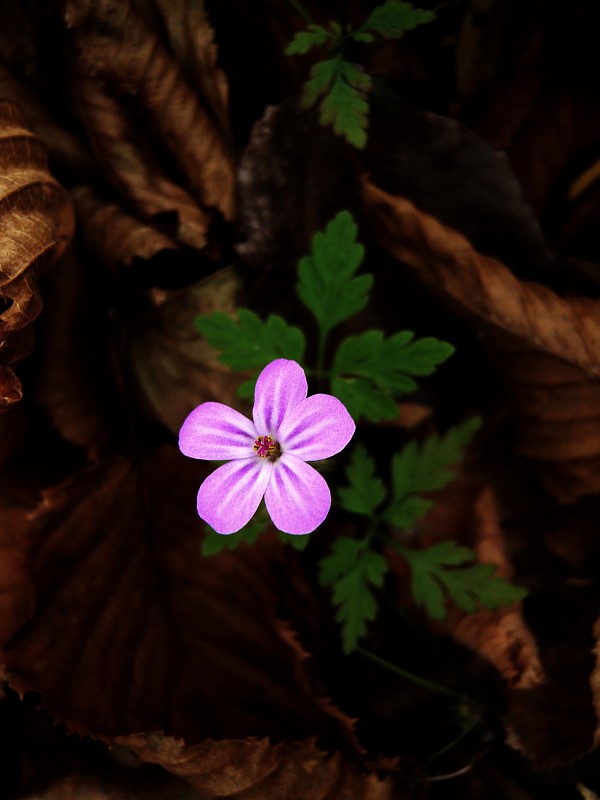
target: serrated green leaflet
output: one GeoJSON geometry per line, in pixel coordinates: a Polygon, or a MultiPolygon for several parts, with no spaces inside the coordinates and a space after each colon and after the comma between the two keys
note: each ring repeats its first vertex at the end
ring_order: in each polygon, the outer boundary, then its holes
{"type": "Polygon", "coordinates": [[[207,525],[206,527],[207,533],[202,543],[201,552],[203,556],[211,556],[219,553],[227,549],[231,550],[236,549],[240,543],[253,544],[263,532],[267,524],[267,521],[262,514],[260,518],[249,523],[239,531],[233,534],[227,535],[219,534],[207,525]]]}
{"type": "Polygon", "coordinates": [[[296,34],[293,40],[287,46],[284,51],[285,55],[305,54],[314,47],[319,47],[324,45],[332,38],[333,34],[322,26],[315,24],[310,24],[307,29],[296,34]]]}
{"type": "Polygon", "coordinates": [[[415,602],[422,607],[432,619],[443,619],[446,615],[445,599],[447,594],[460,609],[469,612],[475,611],[481,606],[491,610],[518,602],[526,596],[527,590],[509,583],[506,579],[494,576],[495,568],[493,564],[472,564],[460,566],[476,558],[474,551],[450,541],[445,541],[424,550],[410,550],[406,548],[398,548],[410,565],[412,573],[411,589],[415,602]]]}
{"type": "Polygon", "coordinates": [[[312,68],[310,78],[306,83],[303,92],[303,107],[310,108],[321,98],[319,116],[321,124],[332,127],[335,133],[345,139],[357,149],[363,149],[366,144],[369,107],[365,96],[372,86],[372,79],[356,65],[346,60],[339,54],[331,58],[320,62],[312,68]]]}
{"type": "Polygon", "coordinates": [[[437,435],[430,436],[421,446],[412,441],[392,457],[392,501],[385,511],[385,519],[389,522],[405,529],[413,526],[431,508],[431,502],[417,496],[421,493],[441,489],[454,479],[456,473],[450,468],[460,460],[464,448],[480,425],[480,420],[474,417],[463,424],[450,429],[442,438],[437,435]]]}
{"type": "Polygon", "coordinates": [[[375,618],[377,610],[377,603],[370,587],[381,588],[387,568],[386,560],[378,553],[370,549],[366,542],[343,537],[334,542],[331,554],[323,559],[320,564],[320,581],[322,585],[332,585],[334,604],[338,607],[336,617],[341,626],[343,649],[347,654],[353,651],[367,631],[367,623],[375,618]]]}
{"type": "Polygon", "coordinates": [[[363,445],[357,445],[353,451],[346,472],[346,476],[350,483],[349,487],[341,487],[338,494],[341,507],[348,511],[370,517],[385,498],[385,490],[382,480],[375,476],[375,461],[367,453],[363,445]]]}
{"type": "MultiPolygon", "coordinates": [[[[212,346],[221,351],[219,359],[236,371],[251,370],[259,371],[272,361],[279,358],[286,358],[302,363],[306,344],[305,336],[299,328],[290,325],[277,315],[270,315],[264,322],[253,312],[246,309],[238,309],[236,321],[220,311],[208,316],[201,316],[196,319],[196,327],[207,339],[212,346]]],[[[253,397],[256,377],[243,383],[237,391],[240,396],[249,399],[253,397]]]]}
{"type": "Polygon", "coordinates": [[[298,270],[297,294],[303,303],[315,317],[324,336],[336,325],[361,310],[368,303],[368,293],[372,285],[372,275],[354,276],[364,257],[364,247],[356,241],[357,227],[349,211],[340,211],[324,231],[318,233],[313,237],[311,253],[300,260],[298,270]]]}
{"type": "Polygon", "coordinates": [[[306,548],[310,541],[310,536],[306,535],[293,535],[279,532],[279,537],[283,543],[292,547],[297,550],[302,551],[306,548]]]}
{"type": "Polygon", "coordinates": [[[411,3],[398,0],[387,0],[375,8],[365,22],[352,37],[359,41],[371,41],[364,38],[364,32],[370,31],[388,39],[394,39],[401,38],[405,31],[412,30],[418,26],[432,21],[437,17],[433,11],[415,8],[411,3]]]}
{"type": "Polygon", "coordinates": [[[414,391],[418,386],[411,376],[425,376],[431,374],[439,364],[446,360],[455,351],[451,345],[433,338],[413,339],[414,334],[408,331],[396,333],[386,339],[380,330],[372,330],[346,339],[341,343],[335,355],[332,367],[332,374],[348,383],[353,379],[361,379],[354,392],[346,389],[346,394],[357,395],[350,410],[366,417],[372,421],[394,417],[396,413],[395,404],[377,401],[377,393],[393,397],[414,391]],[[370,386],[370,391],[365,390],[366,381],[370,386]],[[379,408],[383,416],[376,416],[379,408]]]}
{"type": "Polygon", "coordinates": [[[377,422],[383,420],[392,420],[397,416],[398,410],[395,402],[387,395],[376,389],[368,382],[358,379],[347,379],[333,378],[331,382],[331,391],[346,407],[352,417],[356,420],[362,417],[372,422],[377,422]]]}

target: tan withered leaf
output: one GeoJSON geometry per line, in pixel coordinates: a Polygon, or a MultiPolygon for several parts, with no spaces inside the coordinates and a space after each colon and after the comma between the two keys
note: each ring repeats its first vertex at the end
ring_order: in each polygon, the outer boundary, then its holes
{"type": "Polygon", "coordinates": [[[465,237],[421,211],[406,199],[386,193],[368,180],[363,181],[363,196],[372,216],[376,232],[384,246],[399,260],[410,266],[423,283],[485,334],[493,360],[506,379],[519,420],[517,450],[538,463],[541,476],[549,489],[563,502],[600,491],[600,302],[583,298],[562,298],[542,285],[520,281],[499,261],[476,251],[465,237]]]}
{"type": "Polygon", "coordinates": [[[99,307],[88,284],[85,266],[72,248],[64,256],[59,270],[52,271],[46,279],[44,288],[46,305],[39,321],[39,365],[36,375],[36,399],[53,426],[64,439],[86,449],[89,456],[94,456],[104,451],[109,443],[118,437],[119,433],[110,419],[115,400],[112,395],[114,378],[111,367],[108,338],[109,332],[103,309],[99,307]]]}
{"type": "MultiPolygon", "coordinates": [[[[34,517],[15,521],[13,527],[29,537],[29,566],[38,601],[34,613],[24,625],[21,613],[4,618],[5,631],[15,628],[3,649],[3,661],[14,689],[40,691],[44,707],[71,729],[110,739],[141,731],[164,730],[192,745],[210,736],[240,738],[257,735],[296,739],[318,734],[351,745],[348,722],[326,712],[295,677],[297,655],[274,627],[276,599],[274,570],[283,546],[277,537],[267,537],[259,544],[205,559],[199,554],[203,527],[194,510],[197,487],[209,470],[168,447],[134,461],[120,458],[100,462],[49,491],[34,517]]],[[[21,557],[20,542],[1,543],[14,558],[21,557]]],[[[322,693],[313,683],[313,694],[322,693]]]]}
{"type": "Polygon", "coordinates": [[[140,222],[117,204],[106,200],[90,186],[79,186],[71,191],[77,215],[87,248],[109,269],[114,269],[118,265],[130,266],[136,258],[149,259],[158,253],[166,250],[177,251],[178,247],[174,241],[159,231],[140,222]]]}
{"type": "Polygon", "coordinates": [[[27,129],[21,110],[10,101],[0,100],[0,410],[18,401],[22,395],[22,389],[12,367],[28,353],[32,343],[30,325],[41,311],[41,298],[37,284],[38,277],[62,254],[73,233],[73,215],[68,195],[48,172],[46,151],[42,142],[27,129]]]}
{"type": "MultiPolygon", "coordinates": [[[[529,689],[543,682],[545,676],[535,640],[523,617],[520,604],[491,611],[481,609],[474,613],[467,614],[457,609],[450,609],[446,626],[454,639],[467,646],[492,663],[511,688],[520,689],[529,689]]],[[[508,578],[512,576],[512,567],[505,554],[503,537],[497,503],[491,489],[486,488],[476,497],[472,512],[471,524],[472,536],[471,545],[477,554],[477,562],[495,564],[496,575],[508,578]]]]}
{"type": "Polygon", "coordinates": [[[279,800],[283,798],[311,800],[389,800],[403,797],[393,792],[393,784],[389,778],[381,779],[358,769],[355,764],[338,753],[328,756],[319,750],[312,739],[291,743],[271,744],[266,740],[247,740],[209,741],[188,747],[173,739],[158,735],[139,735],[118,738],[118,742],[132,748],[143,760],[160,764],[170,771],[187,779],[191,785],[215,797],[225,797],[237,800],[279,800]]]}
{"type": "Polygon", "coordinates": [[[184,782],[171,775],[154,770],[150,773],[145,771],[141,775],[139,770],[129,774],[122,774],[98,777],[89,775],[70,775],[54,783],[43,791],[25,795],[22,800],[207,800],[184,782]]]}
{"type": "Polygon", "coordinates": [[[228,111],[228,85],[224,72],[217,67],[217,48],[214,41],[214,32],[209,23],[204,0],[151,0],[161,17],[167,33],[169,44],[186,79],[198,91],[211,115],[216,120],[218,129],[227,142],[230,138],[228,111]]]}
{"type": "Polygon", "coordinates": [[[177,63],[170,57],[148,12],[148,3],[138,5],[120,0],[69,0],[66,4],[66,22],[72,30],[77,54],[77,68],[85,77],[99,76],[108,82],[121,96],[125,95],[149,121],[167,147],[188,181],[192,190],[203,206],[218,209],[226,219],[232,219],[234,203],[234,179],[233,162],[227,146],[198,97],[184,77],[177,63]]]}
{"type": "Polygon", "coordinates": [[[207,234],[211,219],[209,214],[201,208],[190,194],[167,176],[159,164],[142,131],[136,131],[123,106],[106,91],[101,81],[93,78],[79,77],[73,82],[77,108],[83,120],[93,152],[102,165],[105,175],[119,191],[141,218],[149,221],[156,220],[164,227],[170,226],[171,217],[174,222],[172,235],[180,243],[196,249],[204,249],[207,243],[207,234]]]}
{"type": "Polygon", "coordinates": [[[242,285],[238,272],[232,267],[217,272],[202,282],[187,289],[170,293],[158,308],[150,308],[145,316],[132,325],[130,332],[130,368],[139,388],[143,405],[159,420],[176,434],[188,413],[203,401],[217,401],[236,406],[236,391],[240,379],[217,360],[217,353],[195,329],[195,320],[198,315],[221,311],[231,314],[236,308],[236,296],[242,285]]]}

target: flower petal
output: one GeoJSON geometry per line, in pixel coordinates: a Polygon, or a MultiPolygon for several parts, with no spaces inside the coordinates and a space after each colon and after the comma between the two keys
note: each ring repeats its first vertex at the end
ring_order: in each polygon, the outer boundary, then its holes
{"type": "Polygon", "coordinates": [[[325,394],[316,394],[304,400],[289,412],[279,430],[278,439],[283,452],[290,453],[305,461],[315,460],[329,457],[339,452],[348,444],[356,429],[355,423],[343,404],[335,397],[325,394]]]}
{"type": "Polygon", "coordinates": [[[179,447],[182,453],[193,458],[209,460],[222,460],[238,458],[249,458],[253,453],[252,448],[257,435],[252,421],[233,409],[223,404],[214,402],[207,402],[202,404],[189,414],[181,427],[179,437],[179,447]]]}
{"type": "Polygon", "coordinates": [[[273,470],[273,463],[265,459],[260,459],[253,455],[250,459],[236,460],[221,466],[204,480],[198,492],[197,505],[198,514],[217,532],[223,534],[231,534],[241,529],[254,515],[263,496],[273,470]]]}
{"type": "Polygon", "coordinates": [[[283,532],[291,534],[308,534],[317,528],[328,514],[331,504],[331,496],[329,488],[323,477],[313,468],[292,454],[283,454],[274,464],[273,472],[265,493],[265,501],[268,512],[275,526],[283,532]]]}
{"type": "Polygon", "coordinates": [[[269,364],[261,373],[256,383],[253,417],[259,435],[269,435],[276,439],[280,426],[288,412],[306,398],[307,392],[307,382],[305,374],[301,366],[295,361],[283,359],[277,359],[269,364]]]}

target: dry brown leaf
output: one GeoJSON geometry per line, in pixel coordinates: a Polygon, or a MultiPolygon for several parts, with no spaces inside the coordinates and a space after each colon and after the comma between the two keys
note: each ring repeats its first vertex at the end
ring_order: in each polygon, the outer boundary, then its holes
{"type": "MultiPolygon", "coordinates": [[[[34,589],[29,579],[26,560],[26,543],[20,523],[25,510],[21,508],[8,509],[4,502],[0,518],[0,641],[5,640],[15,627],[24,623],[34,610],[34,589]]],[[[0,498],[0,503],[4,498],[0,498]]]]}
{"type": "Polygon", "coordinates": [[[107,81],[121,95],[133,96],[141,113],[149,115],[151,124],[167,146],[203,206],[218,209],[226,219],[232,219],[234,207],[234,174],[232,157],[225,142],[193,90],[184,78],[177,63],[171,59],[159,37],[158,31],[147,19],[146,11],[133,3],[120,0],[69,0],[66,4],[66,21],[72,32],[78,55],[78,68],[85,77],[98,76],[107,81]]]}
{"type": "Polygon", "coordinates": [[[366,179],[363,183],[363,197],[372,215],[377,233],[383,245],[397,258],[410,266],[422,282],[485,333],[488,346],[512,393],[520,424],[517,446],[519,452],[538,462],[542,478],[550,490],[562,501],[568,502],[600,490],[600,302],[583,298],[562,298],[542,285],[519,281],[500,261],[476,252],[465,237],[422,212],[406,199],[388,194],[366,179]]]}
{"type": "MultiPolygon", "coordinates": [[[[535,640],[523,617],[520,604],[491,611],[483,609],[469,615],[454,608],[450,611],[446,625],[452,636],[460,643],[469,647],[492,664],[512,689],[529,689],[545,681],[545,676],[535,640]]],[[[511,578],[512,568],[504,552],[504,544],[497,503],[491,489],[487,488],[482,491],[474,502],[472,523],[473,539],[471,545],[476,553],[478,562],[495,564],[497,576],[511,578]]]]}
{"type": "Polygon", "coordinates": [[[200,795],[181,780],[154,769],[151,773],[141,774],[137,771],[132,774],[125,774],[97,777],[89,775],[71,775],[58,781],[42,791],[22,796],[22,800],[210,800],[204,795],[200,795]]]}
{"type": "Polygon", "coordinates": [[[96,303],[87,281],[85,267],[72,248],[61,261],[61,269],[51,272],[45,283],[45,308],[39,322],[39,366],[36,376],[36,399],[53,426],[63,439],[86,449],[88,456],[95,457],[119,436],[120,431],[110,413],[115,409],[114,380],[110,362],[109,339],[110,330],[101,303],[96,303]]]}
{"type": "Polygon", "coordinates": [[[595,623],[593,634],[594,638],[594,647],[593,651],[595,659],[595,663],[593,671],[590,677],[590,681],[593,697],[593,701],[597,719],[597,724],[594,736],[594,747],[600,746],[600,620],[595,623]]]}
{"type": "Polygon", "coordinates": [[[170,47],[188,82],[197,90],[207,105],[207,110],[216,121],[219,132],[226,142],[231,140],[228,113],[229,94],[227,80],[222,70],[217,67],[217,49],[214,39],[214,32],[209,23],[204,0],[151,0],[161,17],[166,30],[170,47]]]}
{"type": "Polygon", "coordinates": [[[0,100],[0,409],[8,407],[21,399],[22,389],[12,367],[29,352],[32,342],[31,324],[40,312],[42,303],[37,284],[38,276],[61,256],[72,235],[73,229],[73,215],[68,195],[48,172],[46,151],[43,143],[26,128],[21,109],[10,101],[0,100]]]}
{"type": "Polygon", "coordinates": [[[142,403],[154,417],[164,423],[174,434],[178,432],[185,417],[200,403],[212,400],[232,405],[240,405],[235,393],[241,378],[216,360],[217,353],[195,329],[194,320],[199,315],[220,311],[231,313],[236,309],[236,297],[242,285],[239,273],[233,268],[227,268],[216,273],[200,283],[182,291],[171,293],[158,308],[151,309],[130,332],[130,369],[137,382],[142,398],[142,403]]]}
{"type": "Polygon", "coordinates": [[[120,103],[107,93],[101,82],[93,78],[78,78],[75,83],[76,102],[87,132],[92,150],[102,165],[107,177],[143,219],[150,221],[157,218],[157,223],[167,226],[171,218],[176,221],[172,235],[180,243],[199,250],[206,247],[211,216],[200,207],[187,191],[170,180],[158,164],[148,144],[144,144],[143,134],[136,131],[120,103]]]}
{"type": "Polygon", "coordinates": [[[3,661],[13,687],[20,692],[35,690],[42,693],[44,707],[71,729],[106,738],[162,729],[193,744],[209,736],[227,737],[268,736],[296,739],[318,734],[353,747],[349,722],[327,712],[314,697],[324,693],[313,683],[310,693],[296,678],[297,653],[280,635],[274,625],[276,602],[273,569],[283,546],[276,537],[265,537],[259,544],[205,559],[199,554],[203,526],[195,512],[195,494],[206,469],[166,447],[146,458],[133,460],[117,458],[96,464],[47,492],[34,517],[15,514],[4,549],[13,560],[22,558],[22,537],[32,542],[28,562],[37,597],[35,612],[26,624],[9,592],[3,600],[8,612],[15,607],[19,613],[3,617],[4,633],[13,632],[3,649],[3,661]]]}
{"type": "Polygon", "coordinates": [[[0,63],[0,97],[9,100],[19,106],[24,112],[28,127],[44,142],[49,153],[52,165],[71,174],[77,174],[80,180],[85,175],[93,174],[94,166],[90,155],[76,136],[56,119],[51,109],[46,105],[32,88],[19,79],[0,63]]]}
{"type": "Polygon", "coordinates": [[[79,186],[71,191],[77,215],[87,248],[109,269],[113,270],[121,265],[130,266],[136,258],[147,260],[164,250],[178,251],[178,247],[172,239],[159,231],[142,223],[128,213],[116,203],[112,203],[104,199],[91,186],[79,186]]]}
{"type": "Polygon", "coordinates": [[[232,800],[356,800],[399,800],[403,796],[394,793],[391,778],[382,779],[358,769],[356,765],[338,753],[328,756],[319,750],[312,739],[291,743],[271,744],[266,740],[248,740],[208,741],[187,748],[180,741],[157,734],[151,735],[139,734],[120,738],[118,742],[131,748],[145,761],[156,763],[189,781],[191,785],[216,797],[226,797],[232,800]]]}

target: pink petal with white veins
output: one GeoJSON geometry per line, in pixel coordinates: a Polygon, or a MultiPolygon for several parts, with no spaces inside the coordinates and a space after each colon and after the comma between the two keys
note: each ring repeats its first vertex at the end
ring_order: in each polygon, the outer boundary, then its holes
{"type": "Polygon", "coordinates": [[[191,412],[182,425],[179,436],[179,447],[182,453],[193,458],[209,460],[224,460],[240,458],[249,458],[253,453],[253,445],[257,435],[253,422],[225,404],[207,401],[191,412]]]}
{"type": "Polygon", "coordinates": [[[293,534],[308,534],[317,528],[328,514],[331,504],[331,495],[327,483],[317,471],[303,461],[290,454],[284,454],[274,464],[273,472],[265,493],[265,501],[268,512],[275,526],[282,532],[293,534]]]}
{"type": "Polygon", "coordinates": [[[200,487],[197,499],[198,515],[220,534],[230,534],[238,531],[253,517],[264,494],[273,470],[273,462],[254,456],[248,459],[233,461],[220,467],[205,479],[200,487]]]}
{"type": "Polygon", "coordinates": [[[299,364],[293,360],[279,359],[270,363],[261,373],[257,381],[255,392],[255,400],[253,410],[253,418],[259,435],[269,435],[276,439],[280,425],[291,410],[306,398],[308,388],[305,373],[299,364]]]}
{"type": "Polygon", "coordinates": [[[305,461],[327,458],[339,452],[348,444],[356,429],[355,423],[343,404],[335,397],[325,394],[318,394],[307,398],[289,412],[279,430],[278,439],[283,452],[290,453],[305,461]]]}

